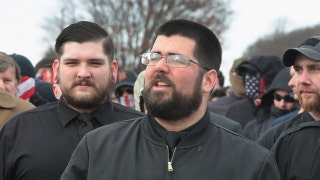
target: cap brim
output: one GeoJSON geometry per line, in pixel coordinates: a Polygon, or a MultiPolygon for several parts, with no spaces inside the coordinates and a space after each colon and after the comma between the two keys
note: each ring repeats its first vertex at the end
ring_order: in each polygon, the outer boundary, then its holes
{"type": "Polygon", "coordinates": [[[287,49],[285,52],[283,56],[283,64],[288,67],[292,66],[294,63],[296,57],[298,53],[300,53],[309,58],[315,60],[320,60],[320,53],[318,51],[314,50],[309,47],[298,47],[300,48],[295,48],[287,49]]]}
{"type": "Polygon", "coordinates": [[[128,86],[133,87],[134,85],[134,83],[130,82],[121,82],[117,84],[116,85],[115,89],[116,91],[119,87],[124,86],[128,86]]]}

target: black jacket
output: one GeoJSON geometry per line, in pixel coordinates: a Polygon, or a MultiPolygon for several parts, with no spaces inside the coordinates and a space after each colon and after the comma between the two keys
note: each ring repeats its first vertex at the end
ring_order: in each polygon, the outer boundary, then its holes
{"type": "Polygon", "coordinates": [[[284,132],[280,137],[272,149],[276,157],[277,162],[281,176],[282,180],[291,179],[298,179],[305,180],[303,179],[314,180],[319,180],[320,158],[320,145],[319,141],[320,135],[320,121],[310,121],[312,122],[303,123],[296,126],[284,132]]]}
{"type": "MultiPolygon", "coordinates": [[[[78,132],[80,124],[77,118],[78,112],[72,109],[62,100],[46,104],[20,114],[16,116],[7,123],[0,132],[0,180],[55,180],[59,179],[69,160],[73,151],[81,139],[78,132]]],[[[146,116],[142,113],[121,105],[107,101],[96,109],[91,113],[96,119],[95,127],[104,125],[119,121],[137,117],[146,116]]]]}
{"type": "Polygon", "coordinates": [[[83,138],[73,153],[68,165],[62,176],[61,180],[82,180],[86,179],[97,180],[101,179],[120,180],[163,180],[167,179],[182,180],[208,179],[227,180],[275,180],[279,179],[278,170],[271,152],[260,146],[254,142],[214,124],[210,120],[209,112],[197,123],[197,125],[183,137],[175,149],[172,161],[168,157],[169,151],[164,138],[167,133],[152,117],[146,117],[112,124],[92,131],[83,138]],[[171,161],[173,170],[169,171],[171,161]]]}
{"type": "Polygon", "coordinates": [[[271,150],[272,147],[277,140],[283,132],[302,123],[313,121],[315,121],[314,120],[308,112],[302,112],[290,120],[289,120],[269,129],[265,132],[262,134],[260,138],[258,138],[257,142],[264,147],[271,150]]]}
{"type": "Polygon", "coordinates": [[[242,134],[242,129],[241,125],[237,122],[230,119],[222,115],[210,112],[210,120],[217,125],[227,129],[233,132],[240,134],[242,134]]]}

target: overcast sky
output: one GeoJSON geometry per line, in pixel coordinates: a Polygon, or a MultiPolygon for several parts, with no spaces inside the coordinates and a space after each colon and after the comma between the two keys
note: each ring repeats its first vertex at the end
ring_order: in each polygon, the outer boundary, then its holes
{"type": "MultiPolygon", "coordinates": [[[[305,0],[301,1],[289,0],[234,0],[230,5],[235,12],[231,22],[229,30],[225,33],[225,43],[223,47],[223,62],[221,68],[226,77],[233,60],[241,56],[245,49],[259,38],[273,32],[275,27],[280,19],[286,20],[286,30],[289,31],[293,29],[315,25],[320,23],[319,12],[319,7],[320,1],[314,0],[305,0]]],[[[24,55],[30,59],[34,65],[41,59],[48,45],[42,42],[45,34],[45,30],[40,28],[48,14],[60,13],[57,9],[56,0],[0,0],[0,20],[1,24],[0,33],[0,50],[9,54],[16,53],[24,55]]]]}

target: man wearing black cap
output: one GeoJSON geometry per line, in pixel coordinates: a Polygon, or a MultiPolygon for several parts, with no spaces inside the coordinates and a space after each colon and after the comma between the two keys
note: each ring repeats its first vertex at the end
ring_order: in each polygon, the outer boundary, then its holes
{"type": "Polygon", "coordinates": [[[320,153],[319,149],[320,147],[319,141],[320,137],[320,36],[307,38],[298,48],[291,48],[285,51],[283,58],[283,64],[286,66],[293,66],[295,70],[295,81],[297,88],[297,93],[301,106],[305,111],[301,113],[291,120],[280,125],[284,130],[271,149],[275,154],[281,176],[281,179],[319,179],[319,175],[317,178],[316,176],[320,168],[320,153]]]}
{"type": "Polygon", "coordinates": [[[118,73],[118,75],[115,90],[115,95],[119,103],[125,106],[135,109],[135,105],[134,96],[133,91],[134,93],[134,84],[137,78],[137,74],[134,71],[130,70],[124,70],[118,73]]]}

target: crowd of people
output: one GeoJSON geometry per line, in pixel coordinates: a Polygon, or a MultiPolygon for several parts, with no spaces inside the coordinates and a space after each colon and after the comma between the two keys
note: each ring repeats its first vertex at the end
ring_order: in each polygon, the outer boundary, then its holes
{"type": "Polygon", "coordinates": [[[309,37],[297,47],[288,47],[281,57],[263,54],[252,57],[240,57],[234,61],[229,73],[230,86],[224,86],[225,78],[220,69],[222,58],[222,50],[220,42],[214,32],[203,25],[193,21],[182,19],[174,19],[161,24],[154,34],[154,38],[148,52],[141,54],[140,62],[147,67],[141,72],[125,69],[120,69],[115,56],[116,49],[112,39],[104,29],[94,22],[82,21],[71,24],[62,30],[55,41],[55,55],[45,56],[34,67],[28,58],[20,54],[8,54],[0,51],[0,179],[9,180],[58,180],[137,179],[239,179],[248,180],[307,179],[314,180],[319,179],[320,157],[319,139],[320,113],[320,36],[309,37]]]}

